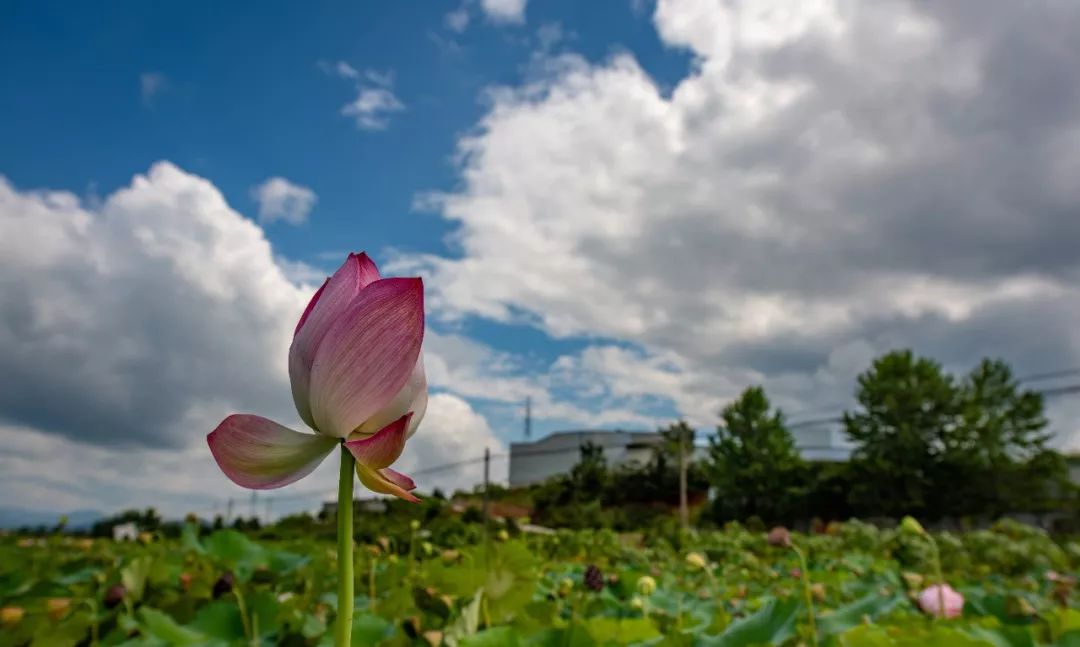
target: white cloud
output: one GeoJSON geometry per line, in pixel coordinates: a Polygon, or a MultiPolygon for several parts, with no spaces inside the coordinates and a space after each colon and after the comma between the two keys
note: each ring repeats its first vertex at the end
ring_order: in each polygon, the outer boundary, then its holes
{"type": "Polygon", "coordinates": [[[501,24],[524,24],[525,18],[527,0],[481,0],[480,3],[481,8],[487,18],[493,22],[501,24]]]}
{"type": "Polygon", "coordinates": [[[1023,371],[1080,364],[1080,335],[1074,326],[1079,300],[1080,193],[1065,179],[1080,174],[1080,158],[1068,150],[1080,129],[1080,73],[1074,63],[1080,38],[1080,6],[1057,4],[1029,12],[1004,2],[945,6],[896,0],[873,4],[660,0],[653,18],[664,43],[692,51],[696,60],[686,76],[664,89],[626,53],[597,65],[567,54],[550,61],[547,74],[520,87],[492,89],[490,112],[460,143],[461,189],[420,200],[457,225],[454,256],[402,255],[397,269],[428,273],[432,309],[446,319],[478,316],[502,322],[533,323],[555,337],[584,335],[631,343],[597,348],[565,362],[594,372],[612,393],[663,392],[688,416],[715,416],[715,404],[751,382],[764,382],[789,410],[849,399],[856,368],[843,359],[910,345],[957,368],[969,368],[983,354],[1002,355],[1023,371]]]}
{"type": "Polygon", "coordinates": [[[317,196],[310,188],[295,184],[282,177],[271,177],[252,190],[252,197],[259,205],[259,217],[262,222],[269,223],[277,221],[284,221],[290,224],[297,225],[306,222],[310,213],[317,201],[317,196]]]}
{"type": "MultiPolygon", "coordinates": [[[[485,447],[494,455],[505,454],[505,446],[492,430],[484,417],[476,412],[464,399],[448,393],[437,393],[430,396],[427,412],[417,433],[409,442],[395,468],[407,474],[414,475],[419,490],[427,493],[438,487],[448,494],[458,489],[470,489],[484,478],[482,459],[485,447]]],[[[495,482],[506,482],[508,462],[501,458],[492,461],[490,477],[495,482]]]]}
{"type": "Polygon", "coordinates": [[[361,75],[359,71],[347,62],[341,60],[334,62],[324,60],[320,60],[317,65],[323,72],[329,75],[347,79],[359,79],[361,75]]]}
{"type": "Polygon", "coordinates": [[[163,74],[159,72],[146,72],[139,75],[140,87],[140,95],[144,105],[150,106],[158,95],[168,89],[169,85],[167,77],[163,74]]]}
{"type": "Polygon", "coordinates": [[[458,8],[446,14],[444,20],[448,29],[459,34],[464,32],[467,28],[470,20],[467,6],[463,5],[458,8]]]}
{"type": "Polygon", "coordinates": [[[358,127],[363,130],[373,131],[385,129],[389,124],[389,114],[403,110],[405,106],[389,89],[382,87],[359,87],[356,99],[342,108],[342,114],[354,118],[358,127]]]}
{"type": "MultiPolygon", "coordinates": [[[[295,323],[314,288],[293,282],[317,283],[319,271],[277,258],[260,227],[232,209],[212,183],[162,161],[91,207],[67,191],[20,191],[0,176],[0,365],[0,445],[0,486],[7,504],[56,510],[156,505],[173,515],[204,508],[229,496],[245,502],[250,493],[231,484],[219,472],[206,447],[205,436],[229,412],[252,412],[301,428],[289,392],[286,356],[295,323]]],[[[403,467],[420,468],[479,455],[477,446],[499,447],[484,419],[459,398],[448,394],[433,396],[426,421],[412,441],[403,467]]],[[[290,507],[310,507],[334,490],[336,463],[330,458],[315,474],[280,494],[311,493],[291,500],[290,507]]],[[[471,471],[433,473],[433,483],[466,484],[471,471]]],[[[444,363],[437,352],[427,352],[434,363],[444,363]]]]}

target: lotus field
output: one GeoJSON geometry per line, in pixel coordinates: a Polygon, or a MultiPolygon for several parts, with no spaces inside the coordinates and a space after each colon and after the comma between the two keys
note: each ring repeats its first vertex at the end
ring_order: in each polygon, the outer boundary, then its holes
{"type": "MultiPolygon", "coordinates": [[[[487,646],[692,645],[726,647],[756,645],[940,646],[1080,645],[1080,615],[1073,574],[1080,565],[1080,543],[1056,542],[1037,529],[1004,521],[990,530],[928,535],[915,528],[880,529],[860,522],[835,523],[812,535],[755,532],[733,525],[720,531],[677,533],[671,536],[619,535],[609,531],[581,531],[542,535],[519,533],[513,524],[485,536],[478,525],[469,527],[472,541],[446,541],[415,522],[398,534],[355,545],[353,645],[487,646]],[[949,588],[934,587],[939,563],[949,588]]],[[[325,540],[255,540],[235,530],[202,531],[189,523],[178,540],[145,535],[135,542],[67,537],[6,537],[0,540],[1,645],[330,645],[337,611],[336,550],[325,540]]]]}

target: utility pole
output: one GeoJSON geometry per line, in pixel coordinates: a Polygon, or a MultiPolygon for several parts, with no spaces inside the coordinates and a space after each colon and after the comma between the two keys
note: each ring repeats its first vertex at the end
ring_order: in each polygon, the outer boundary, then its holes
{"type": "Polygon", "coordinates": [[[531,437],[532,428],[531,409],[531,396],[528,396],[526,400],[524,428],[524,438],[528,441],[531,437]]]}
{"type": "Polygon", "coordinates": [[[272,502],[272,498],[268,497],[265,501],[265,523],[270,524],[272,520],[271,512],[272,502]]]}
{"type": "Polygon", "coordinates": [[[252,492],[250,506],[250,518],[255,519],[257,515],[256,513],[257,501],[257,491],[253,490],[252,492]]]}
{"type": "Polygon", "coordinates": [[[234,500],[231,498],[229,498],[227,503],[225,524],[228,525],[231,523],[234,500]]]}
{"type": "Polygon", "coordinates": [[[685,531],[689,526],[689,516],[687,494],[687,469],[686,444],[686,434],[683,429],[679,429],[679,495],[680,517],[682,526],[685,531]]]}
{"type": "Polygon", "coordinates": [[[490,520],[489,505],[490,449],[485,447],[484,455],[483,486],[483,498],[482,509],[484,528],[485,563],[489,563],[490,547],[490,520]]]}

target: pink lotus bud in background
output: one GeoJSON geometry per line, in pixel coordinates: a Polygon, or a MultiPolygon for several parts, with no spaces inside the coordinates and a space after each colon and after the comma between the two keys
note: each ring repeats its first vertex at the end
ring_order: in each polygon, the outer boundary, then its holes
{"type": "Polygon", "coordinates": [[[918,604],[922,611],[935,617],[954,618],[962,614],[964,603],[964,596],[952,588],[947,584],[930,586],[924,589],[918,594],[918,604]]]}

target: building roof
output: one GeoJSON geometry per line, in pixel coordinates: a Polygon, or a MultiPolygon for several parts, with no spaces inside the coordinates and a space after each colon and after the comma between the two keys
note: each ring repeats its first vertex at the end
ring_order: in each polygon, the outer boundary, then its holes
{"type": "Polygon", "coordinates": [[[551,432],[544,436],[539,438],[529,440],[512,442],[511,444],[529,444],[541,442],[564,436],[611,434],[631,435],[640,437],[659,436],[659,432],[655,431],[640,430],[606,429],[581,429],[579,430],[567,430],[551,432]]]}

